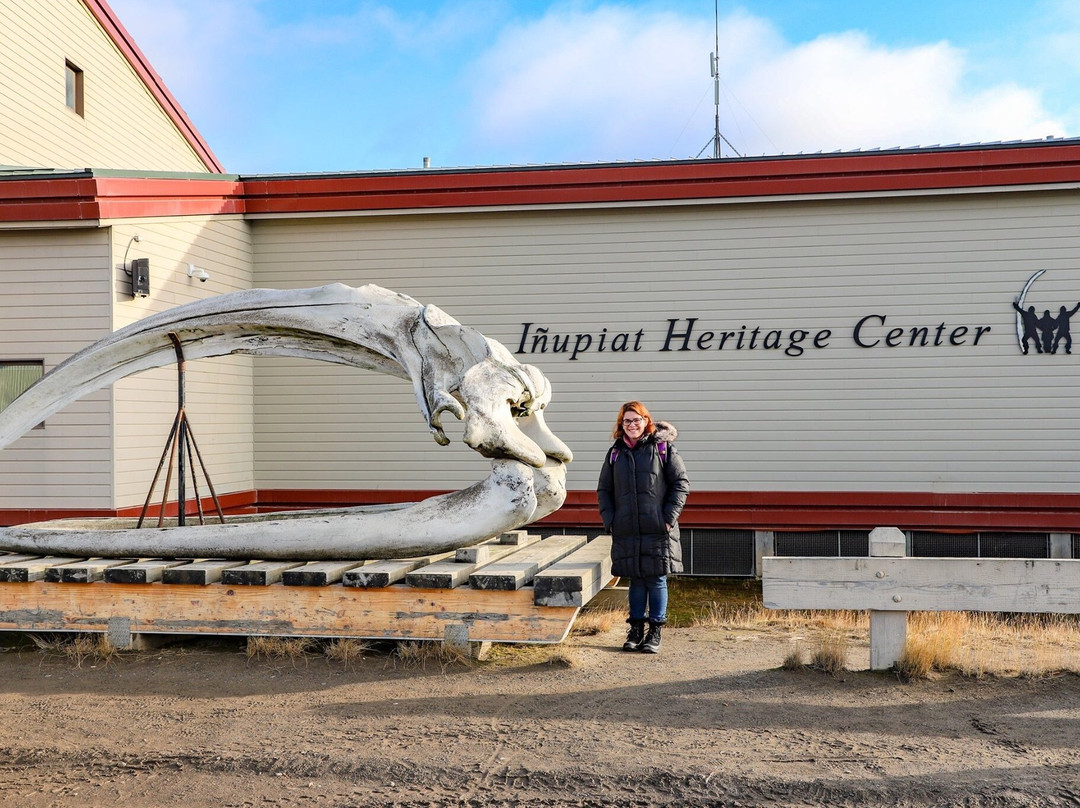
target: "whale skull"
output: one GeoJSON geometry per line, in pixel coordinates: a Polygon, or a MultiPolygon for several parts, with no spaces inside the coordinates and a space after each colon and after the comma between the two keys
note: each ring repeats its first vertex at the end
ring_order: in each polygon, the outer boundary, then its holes
{"type": "Polygon", "coordinates": [[[446,412],[464,421],[463,442],[492,462],[489,477],[467,488],[417,503],[233,517],[225,524],[134,529],[130,520],[64,520],[0,528],[0,548],[24,552],[85,556],[140,557],[216,557],[313,560],[406,557],[455,549],[530,523],[560,508],[565,500],[565,464],[572,460],[571,450],[545,425],[544,410],[552,398],[550,383],[537,368],[519,363],[503,345],[461,324],[437,308],[372,284],[357,288],[336,284],[303,290],[254,289],[209,298],[147,317],[85,348],[42,377],[0,413],[0,450],[72,401],[134,373],[175,362],[172,334],[179,340],[186,360],[233,354],[299,357],[350,365],[411,380],[418,405],[437,443],[449,444],[440,421],[446,412]]]}

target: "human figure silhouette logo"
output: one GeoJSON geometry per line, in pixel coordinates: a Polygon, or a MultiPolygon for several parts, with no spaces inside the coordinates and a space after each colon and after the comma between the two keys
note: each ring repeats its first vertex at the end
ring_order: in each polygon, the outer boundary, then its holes
{"type": "Polygon", "coordinates": [[[1018,345],[1024,355],[1028,355],[1033,344],[1037,354],[1056,354],[1063,345],[1065,354],[1071,355],[1072,342],[1070,322],[1072,317],[1080,311],[1080,301],[1071,310],[1064,305],[1059,306],[1057,317],[1051,315],[1050,309],[1045,309],[1040,317],[1033,306],[1024,307],[1025,298],[1034,281],[1047,270],[1038,270],[1029,278],[1021,293],[1012,305],[1016,312],[1018,345]]]}

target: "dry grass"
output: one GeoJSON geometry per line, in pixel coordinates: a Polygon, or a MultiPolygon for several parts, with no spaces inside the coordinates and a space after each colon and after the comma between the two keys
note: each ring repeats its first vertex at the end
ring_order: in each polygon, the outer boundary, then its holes
{"type": "Polygon", "coordinates": [[[494,646],[485,664],[494,667],[509,667],[546,666],[571,669],[581,667],[582,661],[580,649],[573,644],[560,643],[556,644],[498,644],[494,646]]]}
{"type": "Polygon", "coordinates": [[[934,672],[955,672],[968,677],[997,676],[1041,677],[1064,672],[1080,673],[1080,621],[1068,615],[1005,615],[957,612],[923,612],[910,615],[907,644],[897,669],[902,677],[911,679],[928,677],[934,672]]]}
{"type": "Polygon", "coordinates": [[[247,638],[246,649],[246,655],[249,661],[264,661],[268,662],[287,661],[295,663],[302,660],[306,661],[311,652],[317,649],[317,642],[310,638],[299,637],[253,636],[247,638]]]}
{"type": "Polygon", "coordinates": [[[555,645],[547,646],[548,652],[544,664],[554,667],[558,667],[571,669],[580,667],[582,661],[578,649],[573,646],[568,646],[561,644],[555,645]]]}
{"type": "Polygon", "coordinates": [[[706,604],[693,615],[688,624],[693,627],[707,627],[737,629],[754,629],[773,628],[797,630],[806,629],[853,632],[867,631],[869,626],[868,613],[848,610],[829,611],[823,610],[789,611],[767,609],[760,602],[749,604],[726,604],[718,603],[706,604]]]}
{"type": "Polygon", "coordinates": [[[299,662],[307,663],[314,658],[322,657],[331,662],[341,663],[346,668],[357,664],[373,653],[375,647],[370,643],[361,639],[339,638],[326,640],[312,637],[253,637],[247,637],[245,652],[249,661],[259,661],[271,663],[286,661],[295,664],[299,662]]]}
{"type": "MultiPolygon", "coordinates": [[[[1012,615],[958,612],[916,612],[909,615],[907,645],[897,668],[900,676],[907,679],[926,678],[936,672],[953,672],[968,677],[999,676],[1041,677],[1066,672],[1080,673],[1080,617],[1065,615],[1012,615]]],[[[809,666],[832,671],[843,670],[843,659],[854,642],[866,642],[869,634],[869,613],[856,611],[790,611],[765,609],[760,601],[753,603],[714,602],[701,604],[684,620],[686,625],[734,630],[779,630],[799,634],[799,641],[782,666],[790,670],[805,667],[805,655],[810,654],[809,666]]]]}
{"type": "MultiPolygon", "coordinates": [[[[378,651],[375,644],[360,639],[339,639],[325,640],[307,637],[249,637],[246,646],[246,655],[249,660],[270,663],[290,662],[294,665],[301,663],[307,664],[313,659],[320,658],[343,664],[346,668],[360,663],[368,656],[376,654],[385,655],[385,651],[378,651]]],[[[406,668],[418,668],[426,670],[430,666],[435,666],[444,671],[453,666],[470,666],[474,663],[471,646],[460,646],[440,641],[403,641],[394,643],[388,659],[394,664],[400,664],[406,668]]]]}
{"type": "Polygon", "coordinates": [[[790,671],[803,670],[806,666],[804,659],[804,653],[801,640],[797,638],[794,643],[791,650],[782,662],[782,669],[790,671]]]}
{"type": "MultiPolygon", "coordinates": [[[[956,668],[957,652],[963,641],[963,622],[967,622],[968,616],[960,613],[917,613],[909,616],[909,633],[902,655],[896,666],[898,674],[905,680],[926,679],[932,672],[956,668]]],[[[984,671],[969,670],[964,673],[981,676],[984,671]]]]}
{"type": "Polygon", "coordinates": [[[361,640],[344,638],[331,640],[322,649],[326,657],[331,661],[343,664],[345,668],[362,661],[365,657],[373,652],[373,646],[368,642],[361,640]]]}
{"type": "Polygon", "coordinates": [[[77,633],[73,634],[45,635],[29,634],[30,639],[42,653],[62,656],[79,668],[87,661],[99,664],[107,664],[119,656],[121,651],[109,642],[107,635],[92,633],[77,633]]]}
{"type": "Polygon", "coordinates": [[[474,663],[469,647],[438,641],[403,641],[397,643],[393,658],[401,663],[406,668],[418,668],[426,670],[429,665],[438,666],[442,672],[453,666],[470,666],[474,663]]]}
{"type": "Polygon", "coordinates": [[[571,629],[571,634],[577,636],[593,636],[605,633],[611,629],[617,622],[622,622],[626,616],[620,611],[605,608],[601,609],[585,609],[580,612],[571,629]]]}
{"type": "Polygon", "coordinates": [[[839,631],[831,631],[825,633],[819,640],[818,646],[812,656],[810,666],[823,671],[832,675],[836,675],[846,669],[846,661],[849,648],[849,641],[846,635],[839,631]]]}

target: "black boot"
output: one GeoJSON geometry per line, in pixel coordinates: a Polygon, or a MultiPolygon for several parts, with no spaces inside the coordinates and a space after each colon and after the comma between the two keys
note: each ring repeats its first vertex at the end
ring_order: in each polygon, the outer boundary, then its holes
{"type": "Polygon", "coordinates": [[[630,625],[623,647],[623,651],[639,651],[645,636],[645,620],[631,619],[627,621],[630,625]]]}
{"type": "Polygon", "coordinates": [[[661,635],[662,623],[651,623],[648,632],[640,646],[640,650],[645,653],[655,654],[658,653],[661,643],[661,635]]]}

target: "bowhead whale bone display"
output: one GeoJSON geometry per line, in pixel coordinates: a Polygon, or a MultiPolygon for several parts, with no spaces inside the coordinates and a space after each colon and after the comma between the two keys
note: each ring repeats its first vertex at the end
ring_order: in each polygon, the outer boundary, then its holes
{"type": "Polygon", "coordinates": [[[180,341],[186,360],[234,354],[299,357],[354,366],[411,380],[420,410],[438,444],[449,444],[440,421],[445,412],[464,420],[463,442],[492,462],[490,476],[468,488],[415,503],[234,517],[228,523],[134,529],[134,520],[64,520],[0,528],[0,548],[23,552],[79,556],[144,557],[207,557],[314,560],[405,557],[455,549],[529,523],[559,509],[565,500],[565,467],[573,453],[545,424],[543,411],[552,398],[550,384],[537,368],[519,363],[503,345],[458,322],[433,305],[424,306],[408,296],[372,285],[356,288],[337,284],[302,290],[255,289],[222,295],[149,316],[91,345],[47,373],[0,413],[0,450],[73,401],[129,375],[177,361],[171,333],[180,341]]]}

